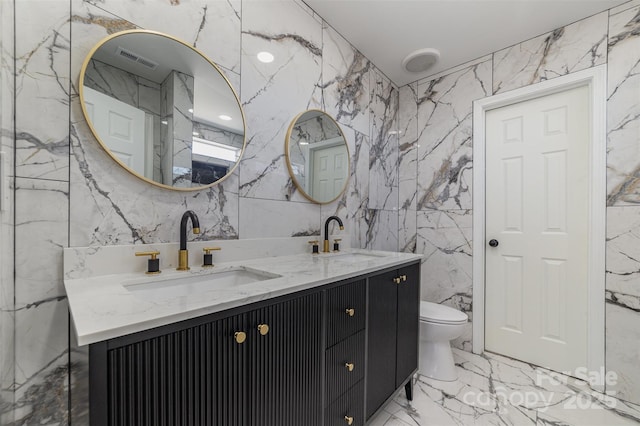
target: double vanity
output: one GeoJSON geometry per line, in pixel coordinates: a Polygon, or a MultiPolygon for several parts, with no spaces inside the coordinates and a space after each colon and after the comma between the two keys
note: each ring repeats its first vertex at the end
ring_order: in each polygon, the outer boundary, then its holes
{"type": "MultiPolygon", "coordinates": [[[[412,378],[418,367],[420,255],[348,249],[337,237],[330,253],[329,222],[336,220],[342,230],[342,221],[335,215],[326,220],[322,254],[319,242],[301,238],[192,242],[187,252],[187,223],[195,234],[200,232],[196,214],[187,210],[180,223],[180,243],[78,248],[64,249],[65,286],[79,346],[89,345],[90,425],[175,426],[181,425],[268,426],[362,425],[403,386],[411,400],[412,378]]],[[[223,182],[237,167],[246,144],[246,119],[236,92],[217,65],[192,46],[169,35],[143,30],[129,30],[109,35],[88,53],[79,76],[79,94],[87,124],[107,154],[131,174],[163,190],[198,191],[223,182]],[[133,88],[142,85],[155,96],[143,105],[113,89],[122,83],[133,88]]],[[[348,187],[351,163],[347,141],[337,121],[322,110],[305,110],[292,119],[285,140],[285,155],[292,189],[313,203],[326,204],[339,199],[348,187]]]]}
{"type": "Polygon", "coordinates": [[[195,242],[190,243],[190,271],[176,271],[178,244],[151,244],[148,251],[159,251],[161,274],[146,274],[146,259],[134,256],[141,246],[119,246],[65,249],[65,285],[79,345],[89,345],[90,379],[90,416],[92,425],[239,425],[274,426],[299,425],[363,425],[403,385],[411,398],[413,375],[418,367],[418,336],[420,255],[347,249],[337,252],[312,254],[305,238],[195,242]],[[213,267],[202,267],[203,249],[214,245],[221,247],[215,254],[213,267]]]}

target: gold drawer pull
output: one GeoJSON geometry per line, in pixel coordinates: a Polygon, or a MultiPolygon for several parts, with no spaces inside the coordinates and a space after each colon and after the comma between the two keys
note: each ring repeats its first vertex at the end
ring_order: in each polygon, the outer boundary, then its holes
{"type": "Polygon", "coordinates": [[[351,317],[353,317],[355,314],[355,309],[351,308],[349,308],[345,310],[345,313],[349,315],[351,317]]]}
{"type": "Polygon", "coordinates": [[[244,343],[246,339],[246,334],[247,333],[239,331],[241,332],[235,332],[234,334],[234,338],[237,343],[240,344],[244,343]]]}
{"type": "Polygon", "coordinates": [[[257,328],[258,328],[259,333],[263,336],[268,334],[269,330],[269,326],[266,324],[259,324],[257,328]]]}
{"type": "Polygon", "coordinates": [[[401,275],[400,278],[403,282],[407,281],[407,276],[405,275],[401,275]]]}
{"type": "Polygon", "coordinates": [[[354,420],[354,418],[349,416],[345,416],[344,418],[345,420],[348,425],[352,425],[354,420]]]}
{"type": "Polygon", "coordinates": [[[354,364],[352,363],[346,363],[345,366],[349,372],[352,372],[354,368],[354,364]]]}
{"type": "Polygon", "coordinates": [[[396,284],[400,284],[401,282],[401,278],[399,277],[395,277],[397,278],[393,278],[393,282],[396,284]]]}

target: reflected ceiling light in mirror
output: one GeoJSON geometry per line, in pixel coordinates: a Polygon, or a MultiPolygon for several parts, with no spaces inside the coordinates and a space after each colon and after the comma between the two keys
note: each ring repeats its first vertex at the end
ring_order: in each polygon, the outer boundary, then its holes
{"type": "Polygon", "coordinates": [[[265,51],[261,51],[257,55],[258,60],[264,63],[269,63],[273,62],[275,58],[273,54],[269,52],[265,51]]]}
{"type": "Polygon", "coordinates": [[[228,121],[232,120],[232,117],[228,116],[229,115],[222,114],[217,117],[224,121],[228,121]]]}

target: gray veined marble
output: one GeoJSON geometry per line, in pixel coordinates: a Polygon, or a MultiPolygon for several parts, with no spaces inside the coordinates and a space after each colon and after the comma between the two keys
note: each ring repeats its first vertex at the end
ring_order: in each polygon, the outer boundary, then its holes
{"type": "Polygon", "coordinates": [[[416,210],[417,202],[418,130],[417,87],[417,82],[404,86],[399,89],[398,133],[399,153],[398,169],[399,181],[399,208],[416,210]]]}
{"type": "Polygon", "coordinates": [[[617,399],[615,393],[600,393],[592,390],[587,382],[576,379],[538,367],[495,354],[477,355],[454,349],[454,358],[459,377],[456,382],[442,382],[418,375],[414,390],[413,402],[407,402],[402,391],[369,422],[371,426],[437,425],[442,426],[492,425],[553,425],[576,426],[635,425],[640,421],[640,407],[617,399]]]}
{"type": "Polygon", "coordinates": [[[640,392],[640,371],[637,367],[640,363],[640,351],[629,350],[630,342],[640,342],[640,288],[638,284],[640,277],[640,206],[627,206],[625,207],[609,207],[607,211],[606,276],[606,351],[607,369],[615,371],[621,379],[612,387],[622,399],[633,400],[640,392]]]}
{"type": "Polygon", "coordinates": [[[365,219],[366,215],[369,197],[369,158],[370,144],[368,136],[362,133],[356,131],[346,132],[351,160],[351,173],[348,187],[346,192],[347,198],[347,210],[346,217],[349,227],[347,230],[351,237],[351,247],[365,248],[367,240],[367,223],[365,219]]]}
{"type": "Polygon", "coordinates": [[[417,209],[470,209],[472,205],[472,101],[491,95],[491,62],[487,61],[433,80],[418,82],[418,162],[417,187],[417,209]]]}
{"type": "MultiPolygon", "coordinates": [[[[450,306],[468,314],[472,313],[472,215],[470,210],[431,210],[417,212],[417,242],[416,253],[423,254],[421,281],[421,299],[450,306]]],[[[453,343],[466,350],[470,350],[471,326],[470,321],[464,335],[460,340],[453,343]]]]}
{"type": "Polygon", "coordinates": [[[348,126],[362,133],[368,134],[369,130],[370,76],[371,63],[345,39],[331,27],[325,25],[323,32],[323,53],[322,72],[323,104],[325,111],[336,119],[341,125],[348,126]]]}
{"type": "Polygon", "coordinates": [[[399,97],[397,88],[375,68],[371,70],[371,102],[370,106],[371,122],[370,132],[371,142],[369,156],[369,208],[391,211],[398,209],[398,137],[397,132],[399,97]]]}
{"type": "Polygon", "coordinates": [[[640,203],[640,148],[637,142],[637,137],[640,130],[640,105],[637,94],[640,90],[640,64],[638,52],[640,51],[640,7],[636,7],[611,16],[609,23],[608,82],[607,123],[608,138],[607,145],[607,206],[636,205],[640,203]]]}
{"type": "Polygon", "coordinates": [[[16,39],[15,50],[16,91],[21,94],[15,105],[16,125],[16,174],[21,177],[42,178],[58,180],[67,180],[69,163],[69,134],[68,111],[70,91],[70,72],[69,68],[70,46],[70,34],[68,25],[69,13],[69,2],[48,2],[46,13],[32,13],[32,2],[20,2],[15,5],[16,28],[38,28],[38,31],[26,32],[16,39]],[[29,99],[38,99],[30,103],[29,99]]]}
{"type": "Polygon", "coordinates": [[[607,21],[608,14],[606,11],[593,16],[494,53],[493,64],[493,94],[500,93],[605,63],[606,59],[607,21]]]}
{"type": "Polygon", "coordinates": [[[298,5],[292,2],[261,2],[251,1],[244,4],[242,40],[243,52],[243,66],[241,78],[242,92],[241,100],[248,121],[247,145],[241,162],[240,193],[242,197],[261,198],[280,200],[306,201],[301,195],[292,190],[284,157],[284,143],[288,125],[300,112],[321,106],[321,95],[322,25],[298,5]],[[255,56],[260,51],[269,51],[276,57],[272,63],[262,63],[255,56]],[[283,21],[282,16],[289,17],[283,21]]]}

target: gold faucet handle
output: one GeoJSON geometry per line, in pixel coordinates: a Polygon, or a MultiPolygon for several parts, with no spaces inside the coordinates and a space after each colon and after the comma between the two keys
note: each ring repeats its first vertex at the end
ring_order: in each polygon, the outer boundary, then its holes
{"type": "Polygon", "coordinates": [[[205,254],[211,254],[211,251],[217,251],[222,250],[221,247],[204,247],[203,250],[205,254]]]}
{"type": "Polygon", "coordinates": [[[145,252],[135,252],[135,256],[149,256],[146,274],[160,274],[160,261],[157,257],[160,253],[160,251],[147,251],[145,252]]]}
{"type": "Polygon", "coordinates": [[[312,245],[312,254],[318,254],[319,252],[319,241],[317,240],[312,240],[307,242],[312,245]]]}
{"type": "Polygon", "coordinates": [[[151,258],[151,260],[156,260],[158,255],[160,254],[160,251],[150,251],[146,252],[135,252],[135,256],[150,256],[151,258]]]}
{"type": "Polygon", "coordinates": [[[342,239],[334,239],[334,242],[338,243],[342,241],[342,239]]]}

